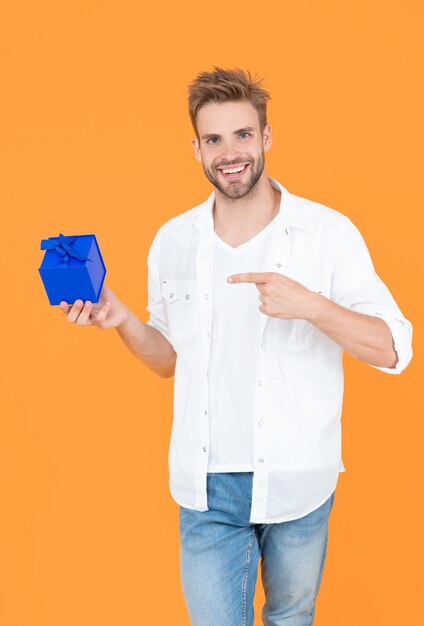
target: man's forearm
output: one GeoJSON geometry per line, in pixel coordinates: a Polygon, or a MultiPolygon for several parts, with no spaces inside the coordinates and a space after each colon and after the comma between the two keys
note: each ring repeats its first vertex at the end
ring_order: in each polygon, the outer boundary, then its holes
{"type": "Polygon", "coordinates": [[[312,294],[310,311],[307,320],[337,343],[347,352],[357,359],[378,367],[394,368],[398,360],[397,354],[394,348],[392,335],[390,329],[383,319],[373,316],[352,311],[343,307],[319,294],[312,294]]]}
{"type": "Polygon", "coordinates": [[[175,367],[176,354],[172,346],[166,338],[156,329],[138,320],[134,314],[128,310],[128,316],[125,322],[119,325],[116,329],[121,338],[130,351],[148,367],[160,376],[165,378],[173,375],[175,367]]]}

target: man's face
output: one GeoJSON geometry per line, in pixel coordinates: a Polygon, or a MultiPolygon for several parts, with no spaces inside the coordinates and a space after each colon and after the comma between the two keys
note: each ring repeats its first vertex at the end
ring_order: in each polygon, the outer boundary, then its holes
{"type": "Polygon", "coordinates": [[[265,126],[263,135],[260,131],[258,112],[248,100],[222,103],[210,103],[202,107],[197,114],[197,128],[200,140],[192,139],[196,158],[201,162],[206,176],[213,185],[224,195],[230,199],[237,199],[246,196],[256,184],[263,173],[265,161],[264,153],[271,146],[271,136],[269,124],[265,126]]]}

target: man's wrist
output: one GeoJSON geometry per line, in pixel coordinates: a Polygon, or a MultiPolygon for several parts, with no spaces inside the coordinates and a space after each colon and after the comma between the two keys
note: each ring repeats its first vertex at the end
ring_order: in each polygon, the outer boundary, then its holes
{"type": "Polygon", "coordinates": [[[331,306],[331,301],[323,295],[316,292],[311,291],[309,297],[306,314],[304,319],[312,324],[316,324],[320,320],[324,318],[329,306],[331,306]]]}
{"type": "Polygon", "coordinates": [[[128,325],[131,320],[132,317],[135,317],[127,307],[125,307],[124,315],[122,320],[116,327],[117,330],[124,330],[128,325]]]}

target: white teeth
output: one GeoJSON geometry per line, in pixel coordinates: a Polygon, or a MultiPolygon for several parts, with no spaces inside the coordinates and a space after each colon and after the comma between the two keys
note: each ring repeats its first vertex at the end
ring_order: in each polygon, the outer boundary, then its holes
{"type": "Polygon", "coordinates": [[[224,171],[222,172],[228,174],[241,172],[245,167],[245,165],[244,165],[237,168],[221,170],[224,171]]]}

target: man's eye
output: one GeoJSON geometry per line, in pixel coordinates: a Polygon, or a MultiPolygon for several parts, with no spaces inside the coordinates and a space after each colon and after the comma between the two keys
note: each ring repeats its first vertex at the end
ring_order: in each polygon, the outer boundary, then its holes
{"type": "Polygon", "coordinates": [[[205,142],[208,143],[212,142],[212,144],[216,143],[214,142],[219,140],[217,139],[219,138],[213,137],[211,138],[210,138],[205,142]]]}
{"type": "Polygon", "coordinates": [[[246,138],[251,135],[249,132],[242,132],[241,134],[240,132],[240,136],[242,139],[246,138]]]}

